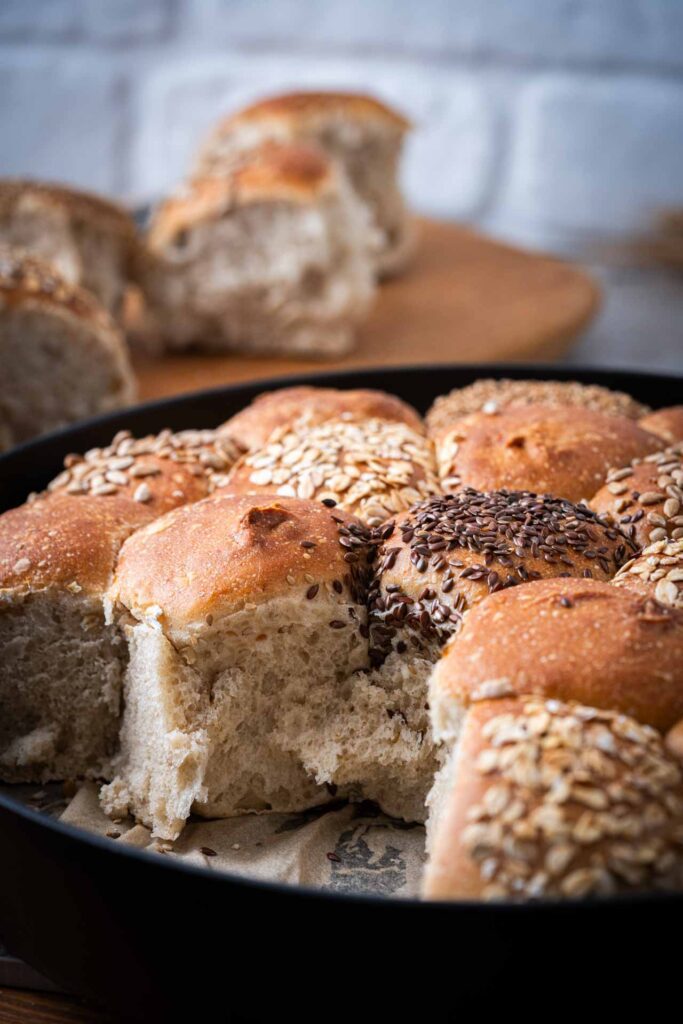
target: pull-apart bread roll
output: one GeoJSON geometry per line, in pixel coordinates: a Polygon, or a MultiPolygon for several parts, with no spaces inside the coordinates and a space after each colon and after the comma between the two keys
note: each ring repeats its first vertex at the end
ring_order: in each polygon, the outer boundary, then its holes
{"type": "Polygon", "coordinates": [[[223,176],[196,178],[157,209],[147,236],[147,251],[140,256],[138,275],[152,318],[157,320],[162,341],[166,348],[324,356],[342,354],[353,348],[355,329],[367,312],[374,293],[363,210],[345,179],[322,153],[301,147],[266,144],[223,176]]]}
{"type": "Polygon", "coordinates": [[[198,174],[220,173],[232,167],[244,154],[266,139],[287,142],[303,142],[318,145],[342,165],[354,189],[366,208],[371,231],[374,261],[380,274],[390,274],[403,268],[413,246],[409,217],[401,193],[398,178],[400,157],[404,138],[411,125],[402,115],[370,96],[327,92],[287,94],[259,102],[225,119],[217,126],[201,151],[198,163],[198,174]]]}
{"type": "Polygon", "coordinates": [[[369,389],[341,389],[298,386],[263,393],[221,426],[220,431],[226,433],[246,451],[253,451],[264,446],[274,431],[279,428],[316,426],[326,421],[339,419],[353,421],[376,419],[405,424],[420,433],[425,433],[421,418],[412,407],[398,398],[385,392],[369,389]]]}
{"type": "Polygon", "coordinates": [[[471,702],[493,697],[537,695],[541,697],[578,702],[623,713],[665,732],[683,718],[683,613],[626,588],[587,579],[545,579],[497,593],[471,610],[434,671],[429,687],[433,729],[438,742],[456,739],[464,710],[471,702]]]}
{"type": "Polygon", "coordinates": [[[605,484],[590,501],[591,507],[601,514],[609,517],[641,546],[669,538],[676,540],[683,538],[683,442],[664,450],[635,460],[628,465],[610,470],[605,484]]]}
{"type": "Polygon", "coordinates": [[[518,699],[482,701],[467,712],[459,743],[438,778],[431,798],[430,835],[431,854],[424,880],[424,895],[433,899],[529,900],[542,898],[575,899],[643,889],[680,889],[683,885],[683,777],[680,763],[667,752],[660,734],[621,713],[524,696],[518,699]]]}
{"type": "Polygon", "coordinates": [[[9,782],[40,782],[102,772],[117,743],[120,710],[121,680],[126,653],[115,628],[104,623],[102,595],[110,583],[119,546],[133,530],[149,521],[152,514],[141,504],[114,495],[106,501],[89,495],[78,499],[69,495],[51,494],[0,516],[0,778],[9,782]]]}
{"type": "Polygon", "coordinates": [[[24,249],[49,263],[69,285],[82,287],[91,292],[112,315],[118,315],[121,309],[132,257],[136,247],[136,233],[134,221],[123,208],[98,196],[61,186],[24,180],[0,179],[0,243],[24,249]]]}
{"type": "Polygon", "coordinates": [[[177,836],[191,811],[214,818],[265,810],[298,810],[323,802],[329,794],[303,768],[284,725],[286,711],[296,708],[302,716],[320,693],[327,699],[353,670],[365,664],[367,654],[365,594],[368,555],[366,530],[356,521],[317,503],[288,498],[219,495],[168,514],[132,536],[123,547],[109,598],[110,616],[125,628],[130,658],[125,680],[125,703],[117,777],[102,793],[103,804],[108,813],[121,814],[129,808],[163,839],[177,836]]]}
{"type": "Polygon", "coordinates": [[[0,778],[9,781],[42,781],[86,774],[101,775],[118,733],[121,675],[128,655],[114,627],[104,623],[103,595],[110,584],[118,549],[129,533],[151,519],[186,502],[201,500],[223,484],[231,455],[230,442],[207,431],[166,432],[139,440],[122,431],[108,447],[67,457],[65,470],[49,485],[47,495],[34,496],[27,505],[0,515],[0,778]]]}
{"type": "Polygon", "coordinates": [[[428,677],[445,641],[460,627],[465,612],[500,590],[546,576],[589,576],[608,581],[636,549],[617,529],[603,523],[586,508],[558,499],[525,493],[496,492],[487,494],[466,490],[455,495],[430,497],[381,530],[383,538],[369,595],[370,660],[374,670],[350,680],[336,703],[329,706],[319,729],[304,738],[306,762],[321,779],[376,800],[389,813],[412,820],[424,820],[425,800],[437,763],[430,735],[428,711],[428,677]]]}
{"type": "Polygon", "coordinates": [[[683,539],[671,541],[662,540],[645,547],[640,555],[623,566],[613,581],[615,586],[625,587],[656,599],[659,604],[683,610],[683,539]]]}
{"type": "Polygon", "coordinates": [[[440,490],[431,444],[423,435],[404,423],[377,419],[359,420],[335,419],[310,427],[304,424],[276,429],[265,446],[244,456],[231,474],[229,486],[236,493],[273,493],[277,495],[324,501],[356,515],[370,526],[378,526],[393,515],[406,510],[416,502],[440,490]]]}
{"type": "Polygon", "coordinates": [[[500,411],[472,413],[460,419],[451,427],[435,435],[435,444],[442,486],[446,491],[468,486],[484,491],[500,488],[532,490],[536,493],[550,493],[576,501],[590,499],[606,479],[609,469],[658,450],[661,446],[661,439],[641,429],[633,420],[588,409],[577,410],[566,406],[532,405],[500,411]]]}
{"type": "Polygon", "coordinates": [[[667,442],[673,444],[683,440],[683,404],[660,409],[641,418],[639,422],[641,427],[659,436],[667,442]]]}
{"type": "MultiPolygon", "coordinates": [[[[480,379],[469,385],[455,389],[435,400],[426,417],[427,426],[432,434],[442,434],[453,426],[455,421],[471,413],[482,412],[491,414],[512,408],[520,408],[532,405],[566,406],[636,419],[645,416],[649,411],[648,407],[637,402],[628,394],[592,384],[588,385],[573,381],[524,380],[500,379],[480,379]]],[[[646,424],[640,424],[649,430],[646,424]]]]}
{"type": "Polygon", "coordinates": [[[91,294],[69,284],[48,265],[19,250],[0,247],[0,437],[6,447],[73,421],[124,406],[134,399],[135,386],[124,338],[110,317],[91,294]]]}

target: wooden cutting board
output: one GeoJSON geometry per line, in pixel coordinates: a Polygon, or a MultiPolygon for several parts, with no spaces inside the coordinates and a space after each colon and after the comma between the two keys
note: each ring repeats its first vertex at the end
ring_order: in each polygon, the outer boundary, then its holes
{"type": "Polygon", "coordinates": [[[182,355],[155,360],[136,358],[141,400],[157,398],[198,389],[281,375],[379,365],[419,363],[553,360],[563,353],[577,334],[590,322],[599,305],[599,288],[583,269],[548,256],[524,251],[496,242],[470,229],[458,225],[422,219],[418,221],[418,244],[412,264],[402,276],[382,284],[368,321],[363,326],[356,351],[338,361],[205,355],[182,355]]]}

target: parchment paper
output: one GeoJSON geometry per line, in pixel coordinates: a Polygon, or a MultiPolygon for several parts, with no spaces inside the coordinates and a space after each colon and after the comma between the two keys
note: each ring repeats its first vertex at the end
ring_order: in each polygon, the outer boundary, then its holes
{"type": "Polygon", "coordinates": [[[134,846],[156,854],[238,876],[312,886],[330,891],[404,898],[417,895],[424,861],[424,828],[384,816],[374,805],[338,803],[296,814],[247,815],[225,820],[190,819],[179,839],[172,843],[153,839],[148,829],[129,820],[114,822],[101,811],[94,783],[84,784],[71,798],[64,798],[60,787],[3,787],[4,791],[20,797],[32,806],[73,825],[110,838],[112,843],[134,846]]]}

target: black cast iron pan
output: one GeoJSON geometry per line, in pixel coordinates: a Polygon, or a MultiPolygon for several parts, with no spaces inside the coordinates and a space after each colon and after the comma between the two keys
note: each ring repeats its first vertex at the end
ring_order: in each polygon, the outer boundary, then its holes
{"type": "MultiPolygon", "coordinates": [[[[247,881],[125,847],[46,818],[11,797],[0,795],[0,932],[9,948],[66,990],[85,995],[123,1019],[154,1021],[296,1020],[315,1021],[446,1019],[497,1012],[545,1017],[558,1011],[591,1012],[629,1008],[644,997],[652,1008],[677,991],[682,895],[655,894],[584,903],[532,905],[422,904],[415,901],[337,895],[283,885],[247,881]]],[[[681,402],[683,377],[553,367],[445,365],[302,376],[201,392],[145,405],[69,428],[24,445],[0,457],[0,511],[22,502],[29,491],[42,488],[60,469],[64,454],[104,444],[124,426],[139,435],[162,428],[214,427],[268,387],[305,383],[385,388],[424,410],[436,396],[485,375],[572,379],[623,389],[654,407],[681,402]]]]}

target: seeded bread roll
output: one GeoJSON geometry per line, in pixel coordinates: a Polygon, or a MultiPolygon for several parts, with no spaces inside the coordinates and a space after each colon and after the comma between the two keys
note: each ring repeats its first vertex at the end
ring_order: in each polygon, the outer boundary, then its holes
{"type": "Polygon", "coordinates": [[[427,413],[426,420],[430,434],[441,434],[454,425],[455,421],[470,413],[479,412],[495,413],[510,408],[520,408],[532,405],[571,406],[634,419],[645,416],[650,410],[627,394],[597,385],[588,385],[573,381],[516,380],[504,379],[479,379],[470,385],[452,390],[448,394],[437,398],[427,413]]]}
{"type": "Polygon", "coordinates": [[[365,419],[377,419],[406,424],[417,432],[423,433],[424,429],[421,418],[413,408],[398,398],[385,392],[368,389],[354,389],[346,390],[300,386],[280,389],[262,394],[220,427],[246,451],[252,451],[263,447],[277,428],[304,427],[316,426],[326,421],[339,419],[357,421],[365,419]]]}
{"type": "Polygon", "coordinates": [[[591,507],[601,514],[609,517],[641,546],[670,538],[676,540],[683,538],[683,443],[640,459],[636,459],[627,466],[610,470],[606,483],[591,500],[591,507]]]}
{"type": "Polygon", "coordinates": [[[430,899],[538,900],[604,896],[624,891],[681,888],[683,884],[683,779],[680,765],[667,751],[659,733],[619,713],[555,701],[523,698],[488,701],[474,705],[466,714],[461,738],[437,779],[430,800],[429,842],[431,853],[424,880],[423,893],[430,899]]]}
{"type": "Polygon", "coordinates": [[[104,622],[102,594],[110,582],[118,549],[128,534],[152,518],[145,505],[115,496],[106,501],[88,495],[79,499],[64,494],[52,494],[0,515],[0,778],[7,782],[40,782],[101,774],[115,748],[118,735],[122,674],[127,654],[115,629],[104,622]]]}
{"type": "Polygon", "coordinates": [[[434,439],[443,490],[453,490],[466,486],[485,491],[503,488],[553,494],[574,501],[589,499],[605,480],[610,468],[655,451],[661,446],[661,440],[641,429],[630,419],[585,409],[580,414],[568,407],[536,405],[493,413],[474,413],[462,418],[450,429],[434,439]]]}
{"type": "Polygon", "coordinates": [[[629,715],[664,731],[683,718],[683,614],[627,589],[588,579],[545,579],[496,593],[471,610],[436,668],[429,685],[433,727],[436,737],[457,736],[464,708],[473,701],[495,697],[535,695],[546,698],[579,702],[629,715]]]}
{"type": "Polygon", "coordinates": [[[99,196],[62,186],[18,179],[0,179],[0,243],[20,248],[49,263],[68,285],[83,287],[92,293],[109,313],[118,317],[121,309],[132,257],[136,244],[136,229],[132,218],[122,207],[99,196]]]}
{"type": "Polygon", "coordinates": [[[356,422],[340,419],[331,420],[317,426],[284,427],[275,431],[264,447],[243,457],[230,476],[229,488],[236,493],[269,493],[328,502],[357,515],[370,526],[377,526],[396,513],[405,510],[417,501],[439,490],[431,445],[424,436],[403,423],[372,419],[356,422]]]}
{"type": "Polygon", "coordinates": [[[643,417],[638,421],[641,427],[659,436],[669,443],[673,444],[683,440],[683,405],[678,405],[657,410],[643,417]]]}
{"type": "Polygon", "coordinates": [[[134,399],[135,386],[124,338],[107,313],[89,293],[68,284],[50,267],[18,250],[0,248],[0,438],[7,447],[79,419],[126,405],[134,399]]]}
{"type": "Polygon", "coordinates": [[[227,483],[229,470],[239,457],[239,450],[230,437],[211,430],[187,430],[174,433],[169,430],[142,438],[135,438],[126,430],[119,432],[107,447],[90,449],[85,455],[72,454],[66,457],[64,470],[48,485],[48,491],[63,492],[73,496],[90,495],[104,498],[113,495],[124,496],[143,504],[157,516],[186,503],[200,500],[227,483]]]}
{"type": "Polygon", "coordinates": [[[150,319],[156,320],[162,343],[166,348],[324,356],[342,354],[353,348],[357,324],[363,320],[373,298],[374,284],[366,236],[365,213],[345,179],[322,153],[305,148],[271,144],[263,146],[227,175],[194,179],[156,210],[147,238],[147,252],[140,257],[137,276],[148,303],[150,319]]]}
{"type": "Polygon", "coordinates": [[[417,505],[395,526],[391,522],[380,531],[384,538],[369,595],[370,659],[374,671],[356,677],[329,708],[319,736],[311,737],[304,761],[321,779],[378,802],[386,812],[410,820],[425,820],[425,800],[437,766],[437,756],[430,734],[428,708],[428,678],[445,642],[460,627],[465,611],[498,590],[543,577],[590,575],[607,581],[636,549],[617,529],[605,525],[586,508],[566,501],[524,493],[495,492],[487,495],[468,489],[457,495],[435,496],[417,505]]]}
{"type": "Polygon", "coordinates": [[[376,268],[383,277],[404,268],[412,248],[412,230],[398,181],[399,164],[404,138],[410,127],[409,122],[396,111],[368,95],[325,92],[287,94],[261,101],[221,121],[214,130],[201,151],[197,168],[199,174],[226,173],[263,139],[314,144],[321,147],[343,167],[355,191],[366,209],[376,268]]]}
{"type": "Polygon", "coordinates": [[[655,599],[659,604],[683,610],[683,539],[672,541],[661,540],[644,548],[640,556],[630,561],[622,567],[613,582],[615,586],[625,587],[655,599]]]}
{"type": "Polygon", "coordinates": [[[317,503],[286,498],[219,495],[170,513],[134,534],[122,550],[109,598],[112,618],[124,625],[130,656],[125,682],[125,709],[121,734],[122,748],[114,781],[103,791],[103,807],[117,817],[129,808],[161,838],[175,838],[192,810],[203,816],[220,817],[267,810],[294,811],[323,802],[329,794],[303,768],[295,748],[311,717],[322,714],[341,680],[367,661],[365,594],[367,547],[366,531],[358,522],[317,503]]]}

